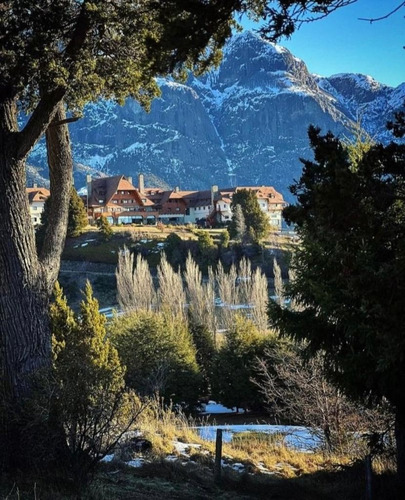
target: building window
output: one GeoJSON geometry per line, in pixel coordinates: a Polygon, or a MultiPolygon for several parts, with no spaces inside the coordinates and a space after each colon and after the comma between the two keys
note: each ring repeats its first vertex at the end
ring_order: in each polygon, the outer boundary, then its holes
{"type": "Polygon", "coordinates": [[[113,203],[117,204],[119,202],[117,200],[113,200],[113,203]]]}
{"type": "Polygon", "coordinates": [[[99,200],[99,203],[103,203],[105,201],[101,199],[101,201],[99,198],[98,202],[99,200]]]}

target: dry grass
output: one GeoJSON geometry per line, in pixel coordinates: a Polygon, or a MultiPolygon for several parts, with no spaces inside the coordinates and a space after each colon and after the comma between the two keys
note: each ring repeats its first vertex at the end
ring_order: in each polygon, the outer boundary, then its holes
{"type": "MultiPolygon", "coordinates": [[[[103,465],[88,489],[80,496],[85,500],[139,499],[152,500],[206,499],[217,498],[222,500],[258,498],[286,500],[357,500],[364,497],[365,476],[363,462],[353,462],[350,457],[328,455],[320,453],[305,453],[286,448],[283,434],[267,435],[256,433],[234,435],[233,442],[223,444],[223,462],[230,464],[238,462],[245,465],[245,472],[238,472],[224,466],[221,487],[214,484],[212,471],[215,444],[201,439],[193,428],[194,422],[181,413],[177,413],[173,407],[165,408],[159,401],[153,400],[137,422],[137,427],[153,445],[153,452],[148,455],[147,465],[136,470],[121,463],[112,462],[103,465]],[[190,450],[190,460],[186,463],[183,458],[175,463],[162,460],[168,455],[176,453],[174,445],[176,441],[201,445],[190,450]],[[271,474],[260,473],[264,466],[271,474]]],[[[72,500],[78,497],[65,489],[60,489],[49,480],[37,482],[39,478],[20,478],[0,485],[0,499],[15,500],[32,499],[72,500]],[[34,486],[37,492],[34,497],[34,486]]],[[[375,459],[374,464],[374,498],[381,500],[399,499],[392,476],[393,463],[386,459],[375,459]]]]}
{"type": "Polygon", "coordinates": [[[336,455],[327,455],[321,452],[311,453],[295,450],[286,446],[282,436],[275,440],[275,435],[257,435],[254,433],[249,433],[241,438],[235,437],[232,442],[224,444],[224,452],[235,460],[244,463],[250,463],[253,468],[253,472],[258,472],[257,464],[261,463],[265,468],[281,477],[287,478],[298,477],[304,474],[312,474],[320,471],[333,469],[350,463],[350,458],[336,455]]]}
{"type": "MultiPolygon", "coordinates": [[[[282,435],[269,435],[258,433],[245,433],[240,435],[235,435],[233,440],[228,443],[223,443],[223,456],[226,463],[241,463],[245,465],[248,472],[257,473],[264,467],[279,477],[288,478],[298,477],[304,474],[312,474],[317,472],[334,470],[347,466],[354,461],[352,457],[315,452],[311,453],[292,449],[286,446],[282,435]]],[[[208,464],[209,460],[213,461],[215,453],[215,443],[203,440],[198,434],[194,428],[196,424],[181,413],[174,411],[173,407],[165,408],[157,401],[153,401],[138,423],[138,427],[146,438],[152,442],[155,458],[163,458],[168,454],[176,454],[174,441],[201,445],[199,449],[194,451],[194,459],[200,463],[208,464]]]]}
{"type": "Polygon", "coordinates": [[[185,443],[192,443],[204,445],[207,442],[200,438],[193,427],[194,423],[182,413],[176,412],[173,406],[164,407],[160,401],[152,399],[146,411],[142,414],[140,419],[137,423],[137,427],[142,433],[145,438],[151,441],[155,456],[163,458],[165,455],[175,453],[174,441],[179,441],[185,443]]]}

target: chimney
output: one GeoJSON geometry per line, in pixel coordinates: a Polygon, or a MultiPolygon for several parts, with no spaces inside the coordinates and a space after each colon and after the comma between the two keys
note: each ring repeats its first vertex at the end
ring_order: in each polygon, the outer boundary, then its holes
{"type": "Polygon", "coordinates": [[[211,206],[214,207],[214,202],[215,198],[218,193],[218,186],[216,185],[212,185],[211,188],[211,206]]]}
{"type": "Polygon", "coordinates": [[[132,176],[128,176],[127,178],[128,182],[132,185],[132,176]]]}
{"type": "Polygon", "coordinates": [[[92,179],[91,175],[88,174],[86,177],[87,191],[87,200],[89,200],[91,196],[92,192],[92,179]]]}
{"type": "Polygon", "coordinates": [[[38,188],[37,183],[34,182],[33,184],[33,188],[37,188],[37,186],[38,188]]]}
{"type": "Polygon", "coordinates": [[[180,189],[179,186],[176,186],[174,190],[175,193],[178,193],[180,189]]]}
{"type": "Polygon", "coordinates": [[[138,189],[140,193],[143,193],[144,191],[145,186],[144,185],[144,176],[141,172],[138,177],[138,189]]]}

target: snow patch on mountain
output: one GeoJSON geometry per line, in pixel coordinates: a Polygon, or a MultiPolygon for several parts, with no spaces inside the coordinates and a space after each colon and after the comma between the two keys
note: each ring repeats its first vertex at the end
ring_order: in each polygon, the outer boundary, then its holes
{"type": "MultiPolygon", "coordinates": [[[[272,184],[289,199],[288,187],[301,173],[300,157],[310,158],[312,153],[308,145],[307,131],[309,124],[315,124],[340,136],[350,134],[352,123],[359,119],[363,127],[377,140],[390,141],[385,123],[402,104],[405,97],[405,83],[393,89],[366,75],[344,73],[327,77],[310,74],[304,62],[282,47],[262,39],[256,33],[244,32],[233,37],[225,47],[223,61],[219,66],[200,77],[190,76],[186,82],[178,82],[170,78],[158,78],[157,83],[161,89],[161,96],[152,102],[150,113],[146,113],[136,101],[128,99],[122,108],[112,101],[103,100],[85,106],[83,118],[70,126],[75,164],[75,178],[83,185],[85,175],[121,174],[135,176],[142,171],[151,182],[191,189],[209,188],[211,184],[227,185],[272,184]]],[[[35,148],[30,158],[30,164],[46,168],[46,150],[43,140],[35,148]]]]}

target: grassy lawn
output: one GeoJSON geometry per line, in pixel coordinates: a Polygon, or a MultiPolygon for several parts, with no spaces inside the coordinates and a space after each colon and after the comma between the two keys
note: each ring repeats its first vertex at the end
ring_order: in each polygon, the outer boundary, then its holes
{"type": "MultiPolygon", "coordinates": [[[[85,233],[78,237],[67,239],[64,251],[62,256],[62,260],[83,261],[110,264],[117,264],[118,255],[119,249],[125,245],[130,248],[141,248],[147,253],[152,254],[159,254],[162,248],[158,246],[173,232],[185,240],[198,238],[189,230],[181,227],[174,229],[167,227],[164,228],[163,232],[154,226],[131,227],[125,226],[120,227],[114,226],[112,238],[108,241],[104,241],[97,228],[89,228],[85,233]]],[[[151,258],[150,266],[159,260],[151,258]]]]}
{"type": "MultiPolygon", "coordinates": [[[[124,226],[118,227],[114,225],[112,238],[108,241],[104,241],[96,228],[90,228],[78,238],[68,239],[62,256],[62,260],[82,261],[111,264],[116,264],[119,250],[125,245],[130,248],[141,249],[146,255],[151,266],[155,267],[159,260],[159,254],[163,247],[158,245],[163,243],[170,234],[174,233],[184,240],[197,240],[197,229],[185,226],[164,226],[162,230],[155,226],[124,226]]],[[[297,242],[287,235],[279,235],[272,233],[267,240],[262,243],[267,252],[273,249],[279,251],[288,251],[297,242]]],[[[219,243],[223,229],[202,230],[208,231],[216,243],[219,243]]]]}

